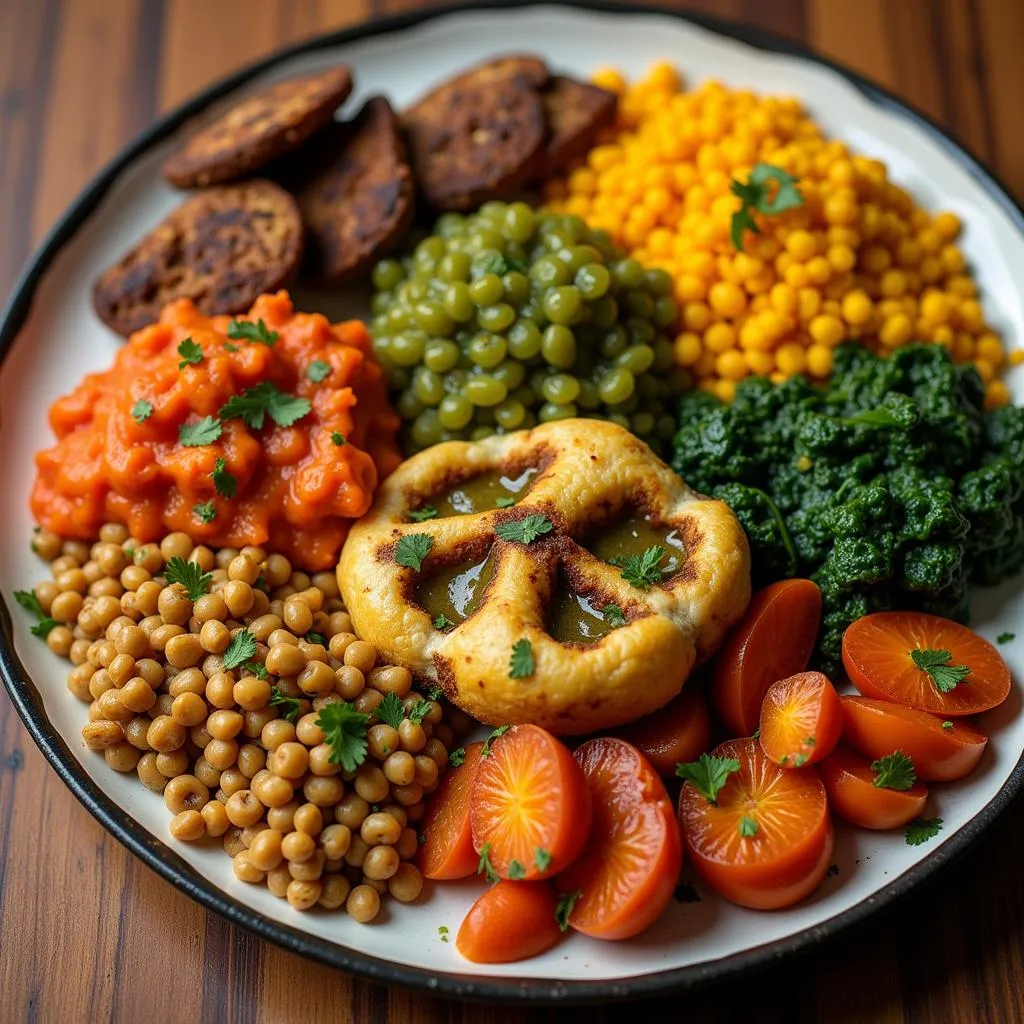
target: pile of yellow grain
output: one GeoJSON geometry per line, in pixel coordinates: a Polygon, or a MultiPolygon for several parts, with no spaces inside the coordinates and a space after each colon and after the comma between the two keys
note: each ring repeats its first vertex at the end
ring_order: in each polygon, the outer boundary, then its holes
{"type": "Polygon", "coordinates": [[[643,262],[664,268],[673,276],[682,318],[675,344],[678,363],[689,368],[700,386],[730,401],[736,382],[753,373],[781,380],[797,372],[824,379],[831,372],[833,348],[846,340],[857,340],[880,352],[920,339],[948,347],[957,362],[973,361],[986,383],[990,407],[1009,402],[1009,390],[998,377],[1007,359],[1000,337],[986,324],[975,283],[955,242],[962,226],[954,213],[929,214],[888,178],[884,162],[852,154],[844,142],[826,139],[795,98],[761,97],[749,90],[731,90],[712,80],[687,93],[675,68],[662,62],[632,86],[615,70],[599,71],[594,81],[621,94],[619,123],[569,176],[547,183],[548,204],[606,230],[643,262]],[[741,202],[729,191],[733,178],[744,182],[757,163],[770,163],[798,177],[803,206],[774,216],[756,216],[762,234],[746,233],[742,252],[730,241],[730,223],[741,202]]]}

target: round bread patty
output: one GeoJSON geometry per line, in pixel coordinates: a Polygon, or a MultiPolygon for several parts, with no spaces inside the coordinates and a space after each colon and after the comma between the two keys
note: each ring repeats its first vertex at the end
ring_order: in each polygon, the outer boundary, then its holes
{"type": "Polygon", "coordinates": [[[206,315],[242,313],[248,309],[260,294],[276,290],[293,276],[301,263],[304,235],[295,198],[269,181],[254,181],[202,190],[186,200],[127,254],[99,278],[94,287],[94,306],[101,319],[116,332],[125,336],[157,320],[165,303],[187,296],[206,315]]]}
{"type": "Polygon", "coordinates": [[[617,98],[614,93],[589,83],[578,81],[567,76],[554,76],[542,96],[549,129],[548,141],[538,159],[534,171],[535,178],[542,179],[550,176],[587,152],[593,145],[601,131],[614,121],[617,108],[617,98]]]}
{"type": "Polygon", "coordinates": [[[253,173],[273,159],[295,149],[313,134],[331,121],[334,112],[352,91],[352,76],[348,67],[341,66],[325,71],[294,77],[275,84],[241,100],[213,122],[192,135],[182,148],[163,164],[163,175],[173,184],[182,188],[199,187],[231,181],[253,173]]]}
{"type": "Polygon", "coordinates": [[[546,124],[539,92],[548,79],[547,67],[535,57],[514,55],[497,58],[445,82],[405,112],[402,120],[408,134],[412,162],[420,188],[430,206],[440,210],[468,210],[490,199],[506,197],[530,178],[535,158],[545,142],[546,124]]]}
{"type": "Polygon", "coordinates": [[[370,266],[404,235],[414,215],[414,187],[395,113],[384,96],[371,97],[352,121],[330,126],[318,135],[294,160],[302,164],[293,186],[308,238],[307,262],[312,276],[335,284],[351,279],[370,266]]]}

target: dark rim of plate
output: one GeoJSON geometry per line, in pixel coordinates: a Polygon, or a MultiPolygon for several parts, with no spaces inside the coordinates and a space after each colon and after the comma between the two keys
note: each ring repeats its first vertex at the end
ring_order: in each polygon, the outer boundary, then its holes
{"type": "MultiPolygon", "coordinates": [[[[398,984],[462,999],[540,1002],[614,1001],[692,989],[716,980],[772,965],[793,954],[808,951],[897,900],[961,856],[990,825],[1005,812],[1024,788],[1024,756],[995,797],[972,819],[925,860],[854,907],[795,935],[709,962],[615,980],[591,981],[509,978],[433,972],[376,958],[274,921],[231,898],[138,823],[82,771],[79,761],[46,717],[41,696],[15,652],[11,615],[0,597],[0,675],[29,733],[68,788],[109,832],[163,878],[207,908],[258,935],[296,953],[380,983],[398,984]]],[[[0,361],[6,356],[28,315],[37,285],[60,250],[69,242],[126,168],[200,112],[254,77],[295,56],[403,30],[437,18],[471,11],[552,6],[623,15],[658,14],[687,21],[757,49],[789,55],[831,69],[877,106],[896,113],[928,137],[978,183],[1024,236],[1024,213],[997,178],[927,116],[861,76],[793,42],[752,27],[648,5],[600,0],[477,0],[379,19],[286,48],[221,80],[153,124],[125,148],[85,188],[50,231],[16,283],[0,321],[0,361]]]]}

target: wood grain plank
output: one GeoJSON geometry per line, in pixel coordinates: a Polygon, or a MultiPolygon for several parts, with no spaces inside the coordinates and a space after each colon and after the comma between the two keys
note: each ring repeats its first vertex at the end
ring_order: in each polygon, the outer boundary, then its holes
{"type": "Polygon", "coordinates": [[[1021,45],[1024,40],[1024,5],[1016,0],[979,0],[973,8],[980,36],[980,72],[990,112],[994,135],[992,151],[996,170],[1020,199],[1024,199],[1024,134],[1020,129],[1020,110],[1024,89],[1024,62],[1021,58],[1021,45]]]}
{"type": "Polygon", "coordinates": [[[842,63],[886,86],[895,85],[896,63],[886,11],[892,6],[888,0],[860,0],[856,3],[837,3],[832,0],[807,0],[807,39],[812,46],[824,55],[842,63]]]}

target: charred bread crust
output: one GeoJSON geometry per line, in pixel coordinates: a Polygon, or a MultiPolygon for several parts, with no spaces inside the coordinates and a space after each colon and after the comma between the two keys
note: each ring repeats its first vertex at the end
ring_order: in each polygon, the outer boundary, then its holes
{"type": "Polygon", "coordinates": [[[549,177],[583,155],[593,146],[601,132],[614,122],[617,110],[617,98],[615,94],[600,87],[564,76],[552,77],[547,89],[542,96],[548,127],[548,140],[535,165],[534,176],[538,179],[549,177]]]}

